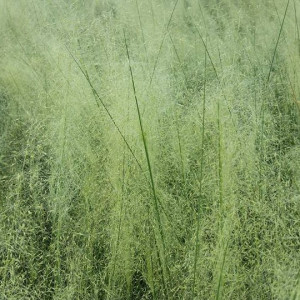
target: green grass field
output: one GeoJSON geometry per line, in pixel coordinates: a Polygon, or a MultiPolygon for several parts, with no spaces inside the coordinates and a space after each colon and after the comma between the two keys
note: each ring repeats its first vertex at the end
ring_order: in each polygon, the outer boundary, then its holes
{"type": "Polygon", "coordinates": [[[163,300],[181,299],[250,300],[279,299],[300,300],[300,0],[21,0],[0,0],[0,300],[144,299],[163,300]]]}

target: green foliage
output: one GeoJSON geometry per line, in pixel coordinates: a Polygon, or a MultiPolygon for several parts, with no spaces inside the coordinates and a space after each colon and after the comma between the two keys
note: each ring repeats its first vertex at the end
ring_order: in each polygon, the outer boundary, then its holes
{"type": "Polygon", "coordinates": [[[151,0],[127,0],[55,1],[0,0],[0,299],[282,299],[300,299],[300,136],[299,3],[293,0],[287,1],[194,0],[165,1],[151,0]]]}

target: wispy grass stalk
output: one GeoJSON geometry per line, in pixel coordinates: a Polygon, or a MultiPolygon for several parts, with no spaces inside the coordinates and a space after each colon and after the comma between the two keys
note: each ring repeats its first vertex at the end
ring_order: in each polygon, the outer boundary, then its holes
{"type": "MultiPolygon", "coordinates": [[[[221,129],[220,110],[220,99],[218,96],[217,105],[217,116],[218,138],[218,167],[219,189],[219,203],[220,213],[222,213],[223,199],[223,173],[222,168],[223,170],[222,153],[222,133],[221,129]]],[[[224,91],[223,85],[216,69],[216,68],[209,51],[207,47],[207,43],[204,40],[197,26],[195,26],[198,34],[202,42],[208,57],[212,66],[217,79],[221,88],[224,99],[227,105],[227,108],[229,112],[235,129],[237,130],[235,123],[233,119],[232,112],[228,104],[227,97],[224,91]]]]}
{"type": "Polygon", "coordinates": [[[300,34],[298,21],[297,10],[296,6],[296,2],[295,0],[293,1],[294,9],[295,20],[296,28],[297,36],[298,50],[299,58],[300,56],[300,34]]]}
{"type": "Polygon", "coordinates": [[[73,60],[76,64],[87,81],[94,95],[96,104],[99,109],[100,105],[98,101],[100,101],[101,104],[104,109],[115,127],[126,145],[128,149],[132,155],[138,166],[144,175],[144,171],[132,148],[129,144],[125,136],[120,129],[111,113],[93,85],[90,79],[87,71],[83,69],[71,52],[67,46],[66,48],[73,60]]]}
{"type": "Polygon", "coordinates": [[[168,21],[165,31],[163,35],[162,41],[161,41],[157,56],[156,57],[152,72],[150,78],[149,87],[150,89],[153,79],[154,75],[159,59],[162,49],[164,42],[169,30],[169,27],[171,23],[175,10],[179,0],[176,0],[175,4],[174,5],[168,21]]]}
{"type": "Polygon", "coordinates": [[[196,30],[202,42],[209,59],[212,67],[216,76],[218,82],[220,87],[228,110],[233,124],[235,129],[237,130],[237,129],[233,116],[231,109],[228,104],[227,96],[226,95],[223,84],[220,78],[216,68],[209,51],[207,45],[207,44],[204,40],[202,35],[197,25],[195,25],[196,30]]]}
{"type": "Polygon", "coordinates": [[[178,120],[177,119],[175,120],[176,124],[176,128],[178,143],[179,153],[180,157],[181,171],[182,175],[183,183],[185,183],[185,171],[184,166],[183,153],[182,149],[181,136],[178,123],[178,120]]]}
{"type": "MultiPolygon", "coordinates": [[[[162,268],[162,279],[164,283],[165,288],[167,287],[167,283],[166,278],[168,271],[168,267],[166,264],[165,248],[166,250],[164,232],[163,230],[158,202],[155,184],[152,169],[149,153],[144,130],[143,125],[139,104],[136,91],[135,83],[133,75],[130,56],[126,36],[125,31],[123,31],[126,50],[128,61],[131,80],[135,101],[138,117],[143,144],[147,163],[151,184],[153,199],[153,203],[155,216],[159,233],[160,239],[162,243],[162,250],[158,252],[159,254],[159,262],[162,268]]],[[[165,297],[168,297],[168,292],[166,291],[165,297]]]]}
{"type": "Polygon", "coordinates": [[[217,106],[217,116],[218,136],[218,168],[219,188],[219,206],[220,212],[222,215],[223,205],[223,168],[222,145],[222,128],[221,124],[220,107],[220,100],[218,97],[217,106]]]}
{"type": "Polygon", "coordinates": [[[111,291],[112,287],[112,283],[114,279],[115,274],[116,264],[119,253],[119,248],[121,231],[122,223],[124,215],[125,192],[125,162],[126,154],[124,150],[123,154],[122,171],[121,197],[120,198],[121,204],[120,202],[120,207],[118,220],[117,235],[115,243],[114,252],[112,256],[113,266],[112,265],[112,270],[109,277],[109,281],[108,290],[111,291]]]}
{"type": "Polygon", "coordinates": [[[269,83],[273,66],[275,59],[276,54],[280,39],[282,33],[283,27],[286,17],[290,1],[291,0],[288,0],[286,6],[282,22],[281,23],[281,24],[278,36],[275,47],[274,49],[272,58],[269,71],[267,78],[267,84],[269,83]]]}
{"type": "Polygon", "coordinates": [[[170,39],[176,56],[181,70],[184,76],[184,77],[186,88],[188,88],[188,81],[186,73],[184,69],[184,67],[179,56],[178,52],[173,39],[171,34],[169,34],[170,39]]]}
{"type": "Polygon", "coordinates": [[[223,253],[222,258],[220,271],[218,279],[216,295],[216,300],[221,300],[222,298],[222,289],[223,283],[224,269],[226,258],[228,247],[228,239],[226,242],[225,248],[223,249],[223,253]]]}
{"type": "MultiPolygon", "coordinates": [[[[264,150],[264,143],[265,117],[266,101],[264,96],[263,99],[261,107],[261,120],[260,147],[260,152],[259,173],[259,198],[262,199],[264,195],[263,192],[263,172],[264,150]]],[[[288,0],[286,6],[283,18],[280,27],[279,33],[276,41],[275,48],[274,48],[269,70],[266,80],[265,88],[268,90],[271,77],[273,67],[279,43],[287,13],[290,1],[291,0],[288,0]]]]}
{"type": "Polygon", "coordinates": [[[200,164],[199,185],[199,195],[197,203],[197,211],[196,216],[197,220],[196,229],[196,238],[195,249],[193,269],[192,292],[192,299],[194,299],[195,295],[196,276],[197,272],[197,265],[199,253],[200,245],[200,239],[199,235],[200,231],[200,220],[201,206],[202,194],[203,178],[204,156],[204,145],[205,131],[206,103],[206,88],[207,58],[207,54],[205,51],[205,58],[204,75],[203,98],[202,113],[202,117],[201,140],[201,144],[202,142],[201,149],[200,159],[201,165],[200,164]]]}
{"type": "MultiPolygon", "coordinates": [[[[55,245],[55,267],[56,265],[55,274],[55,284],[56,288],[60,288],[62,282],[61,273],[61,238],[62,234],[63,212],[61,200],[55,205],[57,205],[55,219],[54,223],[58,224],[56,225],[55,245]]],[[[62,180],[64,162],[65,156],[66,147],[67,133],[67,127],[66,108],[66,104],[64,107],[62,138],[61,149],[60,160],[58,168],[58,174],[57,178],[55,182],[54,192],[60,196],[62,185],[61,178],[62,180]]]]}
{"type": "Polygon", "coordinates": [[[147,63],[148,61],[148,50],[147,52],[145,37],[142,23],[140,11],[138,3],[138,1],[137,0],[135,1],[138,15],[140,28],[141,30],[143,45],[145,51],[146,57],[147,63]]]}

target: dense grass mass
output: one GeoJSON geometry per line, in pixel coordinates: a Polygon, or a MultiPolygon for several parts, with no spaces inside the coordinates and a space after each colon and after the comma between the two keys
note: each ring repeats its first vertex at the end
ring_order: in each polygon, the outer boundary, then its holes
{"type": "Polygon", "coordinates": [[[300,0],[91,0],[87,1],[45,0],[0,0],[0,299],[159,299],[300,299],[300,28],[300,0]]]}

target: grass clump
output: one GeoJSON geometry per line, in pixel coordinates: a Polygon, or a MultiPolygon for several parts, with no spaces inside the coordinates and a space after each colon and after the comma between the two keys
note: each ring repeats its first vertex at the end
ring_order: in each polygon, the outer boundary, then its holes
{"type": "Polygon", "coordinates": [[[299,4],[295,1],[245,1],[176,0],[172,1],[79,1],[72,3],[65,1],[17,1],[0,0],[0,212],[0,299],[298,299],[300,295],[299,284],[300,138],[299,115],[300,84],[299,61],[299,4]]]}

